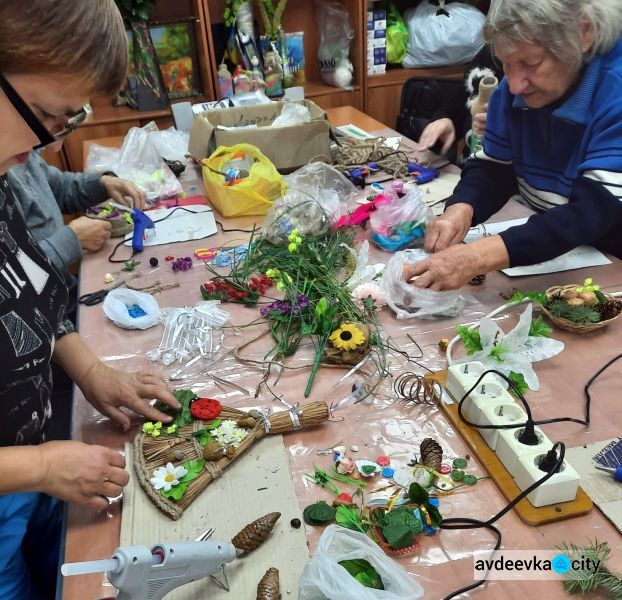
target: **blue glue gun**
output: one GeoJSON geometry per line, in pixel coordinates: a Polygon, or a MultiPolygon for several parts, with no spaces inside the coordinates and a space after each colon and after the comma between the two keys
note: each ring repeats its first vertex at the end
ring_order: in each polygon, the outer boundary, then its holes
{"type": "Polygon", "coordinates": [[[425,167],[416,163],[408,162],[408,170],[409,174],[413,176],[414,179],[417,184],[423,184],[433,180],[434,179],[439,176],[440,172],[438,169],[425,167]]]}
{"type": "Polygon", "coordinates": [[[133,209],[131,213],[132,219],[134,223],[134,227],[132,241],[132,248],[135,253],[141,253],[144,249],[144,233],[146,229],[154,229],[156,224],[142,211],[138,209],[133,209]]]}

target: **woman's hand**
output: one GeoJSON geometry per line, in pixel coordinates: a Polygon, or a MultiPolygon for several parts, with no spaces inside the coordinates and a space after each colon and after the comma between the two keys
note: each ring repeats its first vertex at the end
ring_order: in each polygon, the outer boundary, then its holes
{"type": "Polygon", "coordinates": [[[36,490],[69,502],[74,502],[86,505],[98,511],[105,510],[109,504],[108,498],[114,498],[120,495],[122,488],[129,482],[129,476],[125,468],[125,459],[120,453],[105,447],[86,444],[78,441],[56,441],[43,444],[37,447],[40,457],[39,465],[40,474],[34,486],[36,490]]]}
{"type": "Polygon", "coordinates": [[[99,411],[103,414],[118,422],[125,431],[129,429],[131,422],[129,416],[119,409],[123,407],[128,408],[152,421],[170,422],[173,418],[156,409],[150,402],[155,399],[177,410],[181,408],[179,403],[167,387],[162,377],[148,372],[141,372],[129,373],[109,367],[98,360],[80,379],[77,383],[87,400],[99,411]]]}
{"type": "Polygon", "coordinates": [[[143,191],[130,181],[121,178],[105,175],[101,177],[101,183],[112,200],[119,203],[132,207],[128,200],[129,197],[133,203],[133,207],[143,211],[146,199],[146,195],[143,191]]]}
{"type": "Polygon", "coordinates": [[[427,150],[432,148],[438,141],[442,142],[442,148],[441,153],[446,154],[450,149],[456,138],[456,132],[453,122],[448,118],[442,118],[431,122],[425,128],[418,141],[419,146],[418,150],[427,150]]]}
{"type": "Polygon", "coordinates": [[[446,209],[442,216],[436,219],[429,224],[426,231],[425,242],[425,251],[429,253],[434,253],[447,248],[452,245],[463,241],[470,228],[473,216],[473,209],[471,205],[464,203],[460,203],[451,206],[446,209]]]}

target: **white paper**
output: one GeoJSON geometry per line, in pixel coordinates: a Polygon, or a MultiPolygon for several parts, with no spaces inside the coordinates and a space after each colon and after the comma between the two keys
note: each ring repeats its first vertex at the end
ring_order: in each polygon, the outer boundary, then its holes
{"type": "Polygon", "coordinates": [[[346,124],[348,125],[339,126],[335,128],[348,136],[357,139],[370,139],[375,137],[370,134],[357,126],[353,124],[346,124]]]}
{"type": "MultiPolygon", "coordinates": [[[[144,246],[153,246],[171,243],[203,239],[217,233],[217,228],[213,212],[208,206],[199,204],[182,207],[162,208],[149,211],[145,213],[154,222],[165,217],[175,211],[170,217],[163,221],[155,223],[155,230],[146,230],[146,237],[144,241],[144,246]],[[186,207],[188,210],[181,209],[186,207]]],[[[132,242],[132,234],[128,234],[125,239],[124,245],[130,246],[132,242]]]]}
{"type": "MultiPolygon", "coordinates": [[[[604,254],[590,246],[580,246],[558,257],[545,262],[532,265],[515,267],[501,270],[510,277],[544,274],[610,264],[611,262],[604,254]]],[[[514,226],[521,225],[527,221],[528,217],[493,223],[487,223],[471,229],[465,239],[465,243],[471,243],[484,237],[498,234],[514,226]]]]}

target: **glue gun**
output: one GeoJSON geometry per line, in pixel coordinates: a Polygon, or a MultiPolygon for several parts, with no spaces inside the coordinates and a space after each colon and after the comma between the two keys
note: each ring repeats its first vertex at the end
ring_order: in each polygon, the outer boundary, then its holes
{"type": "Polygon", "coordinates": [[[144,238],[144,233],[146,229],[154,229],[156,224],[142,211],[136,208],[132,209],[128,207],[113,201],[109,201],[106,203],[121,211],[130,212],[134,225],[132,241],[132,248],[135,253],[139,253],[144,250],[144,246],[143,242],[144,238]]]}
{"type": "Polygon", "coordinates": [[[160,600],[173,590],[183,585],[217,573],[236,558],[236,548],[230,543],[214,541],[193,541],[189,542],[167,543],[159,544],[150,549],[146,546],[118,547],[111,559],[94,561],[63,564],[60,572],[65,576],[105,572],[109,582],[120,590],[116,600],[160,600]]]}
{"type": "Polygon", "coordinates": [[[408,169],[409,175],[413,176],[414,179],[417,184],[423,184],[433,180],[440,175],[439,169],[425,167],[416,163],[408,162],[408,169]]]}

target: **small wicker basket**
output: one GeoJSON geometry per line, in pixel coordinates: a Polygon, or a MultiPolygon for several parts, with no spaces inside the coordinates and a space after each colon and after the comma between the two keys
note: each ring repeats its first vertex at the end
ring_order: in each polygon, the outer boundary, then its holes
{"type": "MultiPolygon", "coordinates": [[[[549,319],[557,326],[562,329],[575,333],[588,333],[605,327],[622,316],[622,306],[620,311],[615,317],[595,323],[580,324],[561,318],[553,316],[549,311],[545,305],[542,305],[542,309],[549,319]]],[[[556,296],[562,296],[564,292],[577,288],[578,284],[562,286],[555,286],[548,288],[545,292],[547,299],[549,300],[556,296]]],[[[615,301],[617,300],[605,292],[600,292],[609,300],[615,301]]]]}
{"type": "Polygon", "coordinates": [[[111,237],[116,238],[124,236],[133,231],[133,224],[130,224],[123,215],[111,218],[88,212],[87,211],[86,216],[93,219],[106,221],[110,223],[112,228],[111,231],[111,237]]]}

